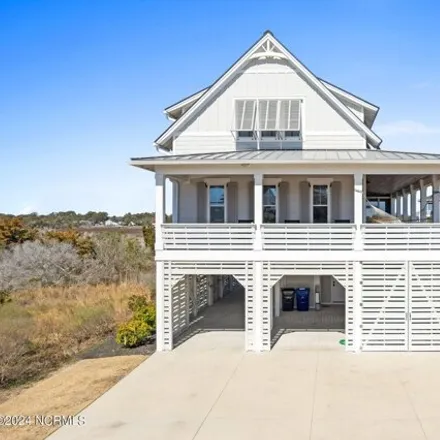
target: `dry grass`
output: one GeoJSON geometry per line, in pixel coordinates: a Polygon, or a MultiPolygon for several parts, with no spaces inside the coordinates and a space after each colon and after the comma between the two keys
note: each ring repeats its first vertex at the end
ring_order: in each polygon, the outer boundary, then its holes
{"type": "MultiPolygon", "coordinates": [[[[49,377],[22,391],[18,396],[12,397],[6,402],[0,405],[0,414],[14,415],[18,414],[31,416],[40,415],[52,416],[56,415],[73,416],[79,412],[101,395],[144,360],[146,356],[123,356],[109,358],[86,360],[80,361],[55,373],[49,377]]],[[[27,426],[5,428],[1,426],[1,440],[37,440],[46,438],[57,427],[42,427],[33,423],[27,426]]]]}
{"type": "Polygon", "coordinates": [[[80,351],[89,347],[98,342],[114,330],[116,325],[126,320],[130,313],[127,306],[128,298],[133,294],[150,296],[148,289],[144,285],[132,284],[113,285],[54,287],[14,293],[11,302],[0,306],[0,387],[12,384],[19,384],[46,374],[80,351]]]}

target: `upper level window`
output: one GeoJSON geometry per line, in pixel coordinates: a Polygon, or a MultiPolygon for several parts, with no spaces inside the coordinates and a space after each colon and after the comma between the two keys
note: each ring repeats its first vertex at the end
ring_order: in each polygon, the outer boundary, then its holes
{"type": "Polygon", "coordinates": [[[225,223],[225,215],[226,211],[225,206],[225,185],[211,185],[208,192],[209,198],[208,208],[209,208],[208,214],[209,216],[208,223],[225,223]]]}
{"type": "Polygon", "coordinates": [[[277,217],[277,185],[263,185],[263,223],[276,223],[277,217]]]}
{"type": "Polygon", "coordinates": [[[329,221],[328,190],[328,185],[313,185],[312,190],[312,207],[313,223],[328,223],[329,221]]]}
{"type": "Polygon", "coordinates": [[[300,139],[301,135],[301,102],[297,99],[253,99],[248,100],[235,100],[235,125],[234,129],[237,134],[238,139],[284,140],[295,139],[300,139]]]}

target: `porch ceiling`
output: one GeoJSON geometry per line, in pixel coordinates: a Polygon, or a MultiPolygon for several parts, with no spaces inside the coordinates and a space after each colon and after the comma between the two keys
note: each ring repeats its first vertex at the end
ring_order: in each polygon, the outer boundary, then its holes
{"type": "Polygon", "coordinates": [[[423,175],[367,175],[367,190],[369,195],[389,195],[396,192],[409,187],[411,185],[418,185],[419,180],[423,178],[426,182],[430,180],[431,176],[423,175]]]}

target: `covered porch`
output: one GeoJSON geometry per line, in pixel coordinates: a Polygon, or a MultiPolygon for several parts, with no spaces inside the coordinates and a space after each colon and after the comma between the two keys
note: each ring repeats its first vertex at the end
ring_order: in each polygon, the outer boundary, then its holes
{"type": "Polygon", "coordinates": [[[156,247],[157,251],[206,250],[235,250],[239,251],[258,250],[280,251],[285,250],[347,251],[354,250],[440,250],[440,180],[437,174],[440,166],[440,155],[369,150],[259,150],[134,159],[132,164],[156,172],[156,247]],[[172,223],[164,223],[166,179],[172,182],[172,223]],[[400,223],[394,224],[386,222],[386,215],[396,217],[400,223]],[[385,214],[385,222],[377,220],[377,208],[385,214]]]}

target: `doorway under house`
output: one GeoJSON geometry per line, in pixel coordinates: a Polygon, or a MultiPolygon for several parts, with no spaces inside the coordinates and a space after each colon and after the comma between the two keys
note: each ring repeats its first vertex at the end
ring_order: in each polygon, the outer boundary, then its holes
{"type": "Polygon", "coordinates": [[[244,333],[245,325],[245,291],[241,284],[231,275],[186,275],[179,284],[175,286],[173,297],[173,316],[175,316],[174,331],[175,342],[174,347],[180,345],[198,333],[216,331],[239,331],[244,333]],[[180,297],[185,306],[185,316],[181,315],[176,308],[180,310],[179,303],[176,299],[180,297]],[[176,293],[181,289],[181,295],[176,293]]]}
{"type": "MultiPolygon", "coordinates": [[[[273,313],[271,346],[275,345],[283,334],[295,332],[314,331],[323,331],[340,332],[343,340],[347,327],[347,319],[346,308],[351,305],[346,303],[346,289],[334,275],[308,275],[285,275],[272,287],[272,307],[273,313]],[[307,311],[302,310],[297,300],[296,293],[297,288],[306,288],[309,292],[309,302],[307,311]],[[289,298],[294,290],[293,301],[289,298]]],[[[352,316],[348,316],[348,321],[352,322],[352,316]]],[[[344,285],[347,280],[343,279],[344,285]]]]}

